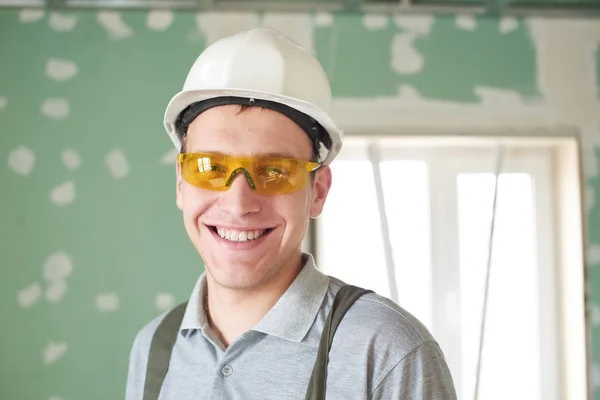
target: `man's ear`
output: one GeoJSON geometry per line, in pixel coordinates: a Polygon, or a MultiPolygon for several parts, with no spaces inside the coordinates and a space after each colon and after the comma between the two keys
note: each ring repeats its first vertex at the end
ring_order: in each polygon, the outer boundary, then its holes
{"type": "Polygon", "coordinates": [[[317,218],[321,214],[332,183],[332,176],[330,166],[322,166],[317,170],[313,180],[312,191],[312,200],[310,208],[310,218],[317,218]]]}
{"type": "Polygon", "coordinates": [[[181,172],[181,165],[177,160],[176,162],[176,201],[177,207],[181,210],[183,210],[183,193],[182,193],[184,181],[183,180],[181,172]]]}

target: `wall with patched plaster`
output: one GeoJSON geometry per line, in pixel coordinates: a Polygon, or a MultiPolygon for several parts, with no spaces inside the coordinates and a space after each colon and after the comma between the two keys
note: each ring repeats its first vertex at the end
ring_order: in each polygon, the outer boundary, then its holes
{"type": "Polygon", "coordinates": [[[452,129],[553,127],[566,126],[579,131],[583,140],[586,181],[586,205],[589,233],[588,258],[590,280],[593,351],[592,376],[596,399],[600,399],[600,227],[598,164],[600,140],[600,103],[598,94],[600,69],[600,24],[593,20],[582,20],[409,16],[297,14],[129,12],[47,12],[42,10],[0,11],[0,156],[6,161],[0,171],[0,316],[3,322],[0,337],[0,397],[61,400],[122,398],[129,349],[134,332],[159,313],[186,298],[203,266],[187,241],[173,197],[173,149],[160,124],[166,102],[181,86],[190,64],[207,44],[239,30],[266,25],[280,29],[317,54],[331,79],[334,98],[333,112],[340,124],[354,133],[368,133],[378,130],[436,128],[452,129]]]}

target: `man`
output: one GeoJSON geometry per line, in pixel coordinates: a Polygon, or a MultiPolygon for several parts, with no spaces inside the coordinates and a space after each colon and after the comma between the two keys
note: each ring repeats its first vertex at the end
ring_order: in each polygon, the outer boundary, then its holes
{"type": "MultiPolygon", "coordinates": [[[[333,179],[329,165],[341,148],[342,134],[328,114],[332,91],[321,65],[310,53],[273,29],[254,29],[222,39],[207,48],[193,64],[182,90],[170,101],[165,114],[165,128],[180,152],[177,164],[176,201],[183,214],[184,224],[190,239],[204,261],[205,273],[200,277],[178,324],[164,382],[159,382],[160,399],[304,399],[324,324],[335,295],[344,283],[317,270],[311,255],[300,251],[310,218],[319,217],[333,179]]],[[[434,338],[419,321],[388,299],[369,292],[358,299],[343,318],[332,343],[327,370],[327,399],[456,399],[453,383],[443,355],[434,338]]],[[[127,400],[147,399],[143,394],[151,342],[164,314],[139,331],[132,348],[126,394],[127,400]]],[[[347,268],[370,268],[354,265],[347,268]]]]}

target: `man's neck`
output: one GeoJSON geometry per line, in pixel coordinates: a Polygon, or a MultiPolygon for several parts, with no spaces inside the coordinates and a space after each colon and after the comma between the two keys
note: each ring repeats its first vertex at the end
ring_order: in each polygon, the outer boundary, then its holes
{"type": "Polygon", "coordinates": [[[239,336],[253,328],[271,309],[290,286],[302,268],[303,262],[301,255],[290,265],[284,267],[282,271],[260,287],[248,290],[235,290],[218,285],[207,272],[207,296],[204,300],[206,307],[205,311],[211,328],[217,335],[226,348],[239,336]]]}

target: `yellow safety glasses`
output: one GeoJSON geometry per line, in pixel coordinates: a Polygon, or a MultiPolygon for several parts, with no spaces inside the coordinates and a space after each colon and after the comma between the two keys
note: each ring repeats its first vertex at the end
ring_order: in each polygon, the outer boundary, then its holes
{"type": "Polygon", "coordinates": [[[306,182],[310,172],[315,170],[319,167],[318,163],[286,158],[235,157],[227,155],[206,153],[180,153],[178,156],[183,178],[186,182],[194,187],[217,191],[224,191],[228,189],[238,174],[243,172],[250,187],[258,193],[264,195],[275,195],[292,193],[302,188],[306,182]]]}

